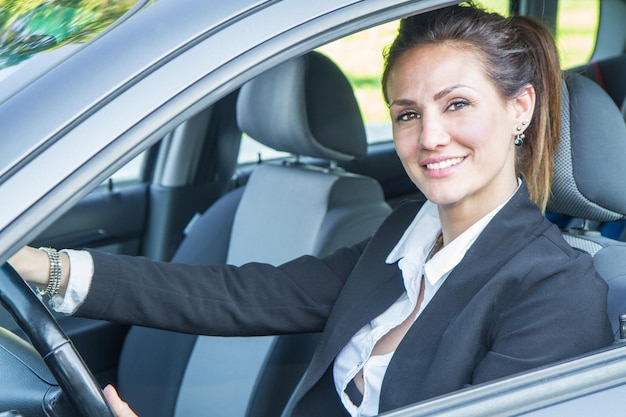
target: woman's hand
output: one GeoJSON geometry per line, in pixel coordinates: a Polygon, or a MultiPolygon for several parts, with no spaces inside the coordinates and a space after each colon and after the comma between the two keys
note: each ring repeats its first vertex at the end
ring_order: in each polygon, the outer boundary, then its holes
{"type": "MultiPolygon", "coordinates": [[[[50,277],[50,261],[48,255],[43,251],[30,247],[25,247],[21,249],[8,260],[11,265],[22,277],[25,281],[43,288],[46,286],[50,277]]],[[[68,254],[64,253],[59,253],[62,267],[62,277],[61,281],[60,294],[64,294],[69,278],[69,273],[70,267],[68,254]]]]}
{"type": "Polygon", "coordinates": [[[103,390],[105,398],[111,407],[116,417],[138,417],[132,410],[127,403],[122,400],[116,390],[112,385],[107,385],[103,390]]]}
{"type": "MultiPolygon", "coordinates": [[[[26,246],[13,255],[8,261],[11,265],[22,277],[26,281],[41,287],[45,287],[48,283],[50,272],[50,261],[47,253],[41,250],[26,246]]],[[[116,390],[111,384],[104,388],[103,392],[106,399],[113,411],[116,417],[138,417],[126,403],[119,396],[116,390]]],[[[64,293],[69,279],[69,257],[64,253],[60,253],[62,268],[62,276],[61,293],[64,293]]]]}

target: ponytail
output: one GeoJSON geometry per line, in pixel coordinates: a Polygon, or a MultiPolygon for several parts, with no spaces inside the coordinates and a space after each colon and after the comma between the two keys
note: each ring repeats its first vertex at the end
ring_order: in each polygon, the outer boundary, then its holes
{"type": "Polygon", "coordinates": [[[536,97],[535,110],[532,121],[527,130],[527,137],[533,138],[518,149],[517,160],[517,169],[524,175],[527,182],[531,198],[544,212],[548,201],[552,182],[554,155],[558,146],[560,131],[560,110],[562,79],[558,56],[552,35],[544,25],[533,18],[523,17],[511,17],[512,26],[519,34],[520,40],[526,44],[527,55],[535,70],[534,79],[530,82],[535,89],[536,97]]]}

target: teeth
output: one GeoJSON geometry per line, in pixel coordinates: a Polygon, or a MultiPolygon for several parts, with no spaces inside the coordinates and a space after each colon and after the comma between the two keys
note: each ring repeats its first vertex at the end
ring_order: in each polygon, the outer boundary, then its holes
{"type": "Polygon", "coordinates": [[[444,169],[457,164],[461,162],[464,158],[454,158],[446,160],[435,163],[431,163],[426,165],[427,168],[432,170],[439,169],[444,169]]]}

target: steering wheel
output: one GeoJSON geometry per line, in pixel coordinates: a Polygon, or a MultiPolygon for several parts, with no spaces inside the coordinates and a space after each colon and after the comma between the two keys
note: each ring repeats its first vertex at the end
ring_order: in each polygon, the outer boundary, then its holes
{"type": "Polygon", "coordinates": [[[82,417],[115,417],[108,405],[98,384],[73,345],[71,341],[63,331],[49,311],[42,303],[33,290],[7,262],[0,269],[0,302],[14,318],[17,323],[30,339],[33,346],[41,356],[69,401],[82,417]]]}

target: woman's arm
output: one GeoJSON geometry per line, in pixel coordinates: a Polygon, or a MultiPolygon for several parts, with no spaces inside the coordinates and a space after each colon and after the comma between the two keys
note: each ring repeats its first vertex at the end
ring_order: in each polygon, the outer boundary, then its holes
{"type": "Polygon", "coordinates": [[[238,267],[226,265],[206,266],[157,262],[144,258],[91,252],[94,263],[94,275],[87,298],[75,314],[91,318],[197,334],[236,336],[292,333],[322,330],[328,315],[345,281],[359,258],[365,243],[353,247],[342,249],[323,259],[305,256],[279,266],[259,263],[252,263],[238,267]]]}
{"type": "Polygon", "coordinates": [[[545,263],[530,271],[529,275],[535,275],[522,283],[513,294],[509,303],[493,326],[490,333],[490,350],[475,369],[473,385],[580,355],[609,345],[614,341],[606,310],[606,282],[596,275],[591,259],[585,253],[581,255],[566,262],[545,263]]]}

